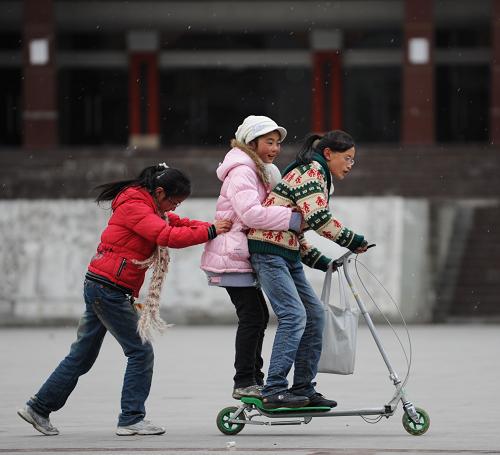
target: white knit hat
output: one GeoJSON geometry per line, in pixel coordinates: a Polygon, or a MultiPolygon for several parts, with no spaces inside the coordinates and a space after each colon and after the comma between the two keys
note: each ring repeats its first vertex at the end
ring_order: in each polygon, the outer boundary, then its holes
{"type": "Polygon", "coordinates": [[[285,138],[287,134],[286,129],[280,126],[270,118],[265,116],[260,116],[250,115],[244,119],[243,123],[239,126],[235,134],[236,140],[243,143],[248,144],[257,137],[261,136],[273,131],[277,130],[281,137],[282,142],[285,138]]]}

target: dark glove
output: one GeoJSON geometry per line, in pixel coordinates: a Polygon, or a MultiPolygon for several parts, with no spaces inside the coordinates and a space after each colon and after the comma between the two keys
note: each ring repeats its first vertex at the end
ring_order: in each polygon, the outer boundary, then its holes
{"type": "Polygon", "coordinates": [[[348,247],[349,251],[355,252],[358,248],[369,245],[367,244],[369,243],[365,240],[363,235],[355,234],[353,239],[348,247]]]}

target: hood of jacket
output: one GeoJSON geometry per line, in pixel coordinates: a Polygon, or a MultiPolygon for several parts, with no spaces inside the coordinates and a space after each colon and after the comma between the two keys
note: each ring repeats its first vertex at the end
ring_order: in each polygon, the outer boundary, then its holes
{"type": "Polygon", "coordinates": [[[257,166],[254,160],[244,151],[236,147],[234,147],[227,153],[225,157],[223,162],[219,164],[216,173],[219,180],[224,181],[230,171],[239,166],[242,165],[248,166],[257,172],[257,166]]]}

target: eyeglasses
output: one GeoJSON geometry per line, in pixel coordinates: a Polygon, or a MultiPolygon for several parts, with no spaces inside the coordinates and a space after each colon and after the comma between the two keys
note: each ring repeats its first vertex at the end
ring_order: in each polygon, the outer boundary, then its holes
{"type": "Polygon", "coordinates": [[[182,201],[180,202],[174,201],[171,197],[167,197],[167,200],[172,204],[174,209],[181,205],[182,201]]]}
{"type": "Polygon", "coordinates": [[[355,160],[352,158],[348,156],[346,156],[345,155],[344,160],[352,166],[355,164],[355,160]]]}

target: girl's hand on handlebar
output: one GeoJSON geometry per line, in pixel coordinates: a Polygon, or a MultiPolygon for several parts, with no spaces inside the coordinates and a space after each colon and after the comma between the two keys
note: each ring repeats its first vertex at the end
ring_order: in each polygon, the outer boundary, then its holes
{"type": "Polygon", "coordinates": [[[354,234],[352,239],[350,243],[347,247],[352,253],[357,254],[364,253],[368,248],[368,243],[365,239],[363,235],[359,234],[354,234]]]}
{"type": "Polygon", "coordinates": [[[353,252],[356,254],[360,254],[366,252],[368,248],[368,243],[365,239],[360,246],[353,252]]]}
{"type": "Polygon", "coordinates": [[[232,221],[228,219],[223,219],[221,220],[216,220],[214,223],[214,227],[215,225],[217,235],[228,232],[231,229],[232,225],[232,221]]]}

